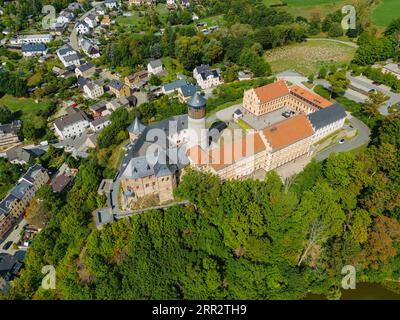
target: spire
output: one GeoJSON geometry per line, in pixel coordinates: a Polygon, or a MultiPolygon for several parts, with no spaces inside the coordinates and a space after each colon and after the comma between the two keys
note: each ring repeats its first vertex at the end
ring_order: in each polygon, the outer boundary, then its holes
{"type": "Polygon", "coordinates": [[[136,117],[133,123],[128,130],[133,133],[136,134],[141,134],[145,127],[140,121],[138,117],[136,117]]]}
{"type": "Polygon", "coordinates": [[[197,92],[189,99],[188,103],[189,107],[200,108],[205,107],[206,103],[206,101],[204,97],[198,92],[197,92]]]}

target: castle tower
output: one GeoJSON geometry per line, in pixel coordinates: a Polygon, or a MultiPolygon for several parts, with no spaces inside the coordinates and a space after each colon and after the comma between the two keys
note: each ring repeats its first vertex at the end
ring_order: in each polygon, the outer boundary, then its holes
{"type": "Polygon", "coordinates": [[[208,132],[206,129],[206,100],[197,92],[194,96],[189,99],[188,104],[188,119],[189,139],[189,143],[191,146],[198,145],[205,151],[208,147],[208,132]]]}

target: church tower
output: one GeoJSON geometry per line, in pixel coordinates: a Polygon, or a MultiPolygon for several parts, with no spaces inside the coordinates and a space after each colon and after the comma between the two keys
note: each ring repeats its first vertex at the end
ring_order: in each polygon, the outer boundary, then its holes
{"type": "Polygon", "coordinates": [[[189,142],[191,146],[198,145],[205,151],[208,147],[208,132],[206,129],[206,99],[197,92],[194,96],[189,99],[188,104],[188,122],[189,138],[189,142]]]}

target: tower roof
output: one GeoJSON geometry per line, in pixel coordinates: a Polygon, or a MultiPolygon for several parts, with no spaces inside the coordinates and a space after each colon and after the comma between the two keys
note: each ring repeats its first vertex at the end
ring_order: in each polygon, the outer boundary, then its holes
{"type": "Polygon", "coordinates": [[[191,107],[197,108],[201,108],[205,106],[206,105],[206,101],[204,97],[199,94],[201,93],[197,92],[189,99],[188,104],[191,107]]]}

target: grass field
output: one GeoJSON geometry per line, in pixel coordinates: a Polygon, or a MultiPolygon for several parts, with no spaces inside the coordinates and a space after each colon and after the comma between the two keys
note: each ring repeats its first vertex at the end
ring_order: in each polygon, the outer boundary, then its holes
{"type": "Polygon", "coordinates": [[[273,49],[266,52],[265,57],[267,61],[271,65],[273,72],[280,72],[286,70],[291,70],[296,71],[306,76],[317,72],[321,66],[327,66],[335,64],[348,63],[353,57],[356,49],[347,45],[340,43],[326,41],[320,40],[322,41],[312,41],[289,45],[287,46],[273,49]]]}
{"type": "Polygon", "coordinates": [[[47,110],[49,106],[49,103],[45,101],[37,103],[31,98],[19,98],[6,94],[0,99],[0,103],[5,105],[13,112],[20,112],[21,114],[20,118],[23,121],[31,122],[35,124],[40,124],[43,120],[43,118],[36,116],[37,112],[47,110]]]}
{"type": "Polygon", "coordinates": [[[389,25],[392,20],[396,18],[400,18],[400,0],[381,0],[381,3],[374,9],[373,14],[373,21],[375,25],[384,27],[389,25]]]}

